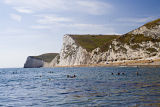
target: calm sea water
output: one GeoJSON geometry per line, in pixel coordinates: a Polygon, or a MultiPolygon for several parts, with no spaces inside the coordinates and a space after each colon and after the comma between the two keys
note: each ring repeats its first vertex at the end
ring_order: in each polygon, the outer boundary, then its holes
{"type": "Polygon", "coordinates": [[[21,68],[17,69],[0,69],[0,106],[20,107],[27,106],[41,107],[60,106],[64,107],[79,106],[100,106],[131,107],[147,107],[151,106],[156,107],[160,106],[160,68],[151,68],[117,67],[93,67],[89,68],[53,68],[25,69],[21,68]],[[76,78],[67,78],[67,75],[76,75],[76,78]],[[118,72],[126,74],[124,75],[117,75],[118,72]],[[140,72],[137,77],[136,72],[140,72]],[[111,74],[114,73],[114,75],[111,74]]]}

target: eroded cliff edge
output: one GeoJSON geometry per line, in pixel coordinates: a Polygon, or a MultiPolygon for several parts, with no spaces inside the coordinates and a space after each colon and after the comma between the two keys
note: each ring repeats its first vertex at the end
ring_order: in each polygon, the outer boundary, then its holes
{"type": "Polygon", "coordinates": [[[86,65],[102,64],[106,64],[116,62],[123,62],[127,61],[144,60],[150,59],[152,60],[156,59],[160,59],[160,19],[157,19],[142,26],[126,34],[122,35],[69,35],[69,34],[64,36],[63,41],[63,45],[60,54],[55,57],[51,62],[43,64],[43,67],[67,66],[86,65]]]}
{"type": "MultiPolygon", "coordinates": [[[[82,65],[103,64],[105,64],[115,62],[133,61],[136,60],[145,60],[149,59],[153,60],[158,59],[160,58],[160,19],[157,19],[142,26],[126,34],[120,36],[112,35],[101,35],[65,35],[63,41],[63,45],[62,49],[60,53],[59,62],[55,65],[59,66],[63,66],[82,65]],[[104,38],[101,37],[103,36],[104,38]]],[[[52,61],[55,63],[57,62],[52,61]]]]}
{"type": "Polygon", "coordinates": [[[38,68],[43,67],[44,62],[42,61],[44,60],[39,59],[29,56],[27,59],[26,63],[24,64],[24,68],[38,68]]]}
{"type": "Polygon", "coordinates": [[[38,68],[48,66],[48,64],[50,64],[53,59],[58,55],[60,54],[57,53],[46,53],[48,54],[44,54],[37,56],[31,56],[27,57],[27,59],[24,65],[24,68],[38,68]]]}

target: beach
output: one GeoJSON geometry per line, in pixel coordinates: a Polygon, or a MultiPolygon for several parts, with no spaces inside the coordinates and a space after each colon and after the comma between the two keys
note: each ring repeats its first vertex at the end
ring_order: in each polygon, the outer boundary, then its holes
{"type": "Polygon", "coordinates": [[[112,62],[105,64],[93,64],[79,65],[64,66],[55,66],[58,67],[119,67],[123,66],[130,67],[160,67],[160,59],[152,60],[154,59],[151,59],[147,60],[136,60],[128,61],[130,60],[124,61],[118,61],[112,62]]]}

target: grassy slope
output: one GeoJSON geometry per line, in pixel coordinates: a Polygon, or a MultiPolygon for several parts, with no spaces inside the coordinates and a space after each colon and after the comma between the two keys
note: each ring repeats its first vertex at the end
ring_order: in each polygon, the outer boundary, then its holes
{"type": "Polygon", "coordinates": [[[40,59],[46,62],[50,62],[59,54],[57,53],[46,53],[48,54],[44,54],[37,56],[30,56],[34,58],[40,59]]]}
{"type": "Polygon", "coordinates": [[[101,47],[100,48],[104,46],[105,44],[110,43],[111,43],[112,40],[120,37],[117,35],[70,35],[76,42],[78,44],[88,51],[90,52],[91,51],[97,48],[97,47],[101,47]]]}
{"type": "MultiPolygon", "coordinates": [[[[128,33],[124,35],[117,39],[117,41],[118,41],[123,44],[128,44],[129,45],[135,43],[133,44],[137,44],[135,45],[131,46],[133,50],[134,49],[141,48],[138,44],[139,43],[146,42],[150,41],[154,43],[156,42],[160,42],[160,38],[154,38],[150,36],[146,36],[143,34],[135,34],[137,35],[134,34],[128,33]]],[[[142,26],[145,26],[149,29],[151,29],[155,27],[156,25],[160,25],[160,19],[158,19],[153,21],[152,21],[145,24],[142,26]]],[[[145,50],[152,51],[156,51],[152,49],[147,49],[145,50]]]]}
{"type": "MultiPolygon", "coordinates": [[[[142,34],[137,34],[135,35],[130,33],[126,33],[128,34],[125,34],[119,38],[117,39],[122,43],[128,43],[126,44],[135,43],[140,43],[149,41],[156,42],[160,42],[160,41],[159,37],[158,40],[156,37],[156,39],[149,36],[146,36],[142,34]]],[[[142,26],[145,26],[149,29],[151,29],[155,27],[156,25],[160,25],[160,19],[158,19],[153,21],[152,21],[145,24],[142,26]]]]}
{"type": "Polygon", "coordinates": [[[125,44],[125,43],[129,45],[131,43],[140,43],[149,41],[156,42],[160,42],[160,39],[155,39],[149,36],[146,36],[142,34],[135,34],[137,35],[131,34],[126,34],[117,39],[119,41],[124,44],[125,44]]]}
{"type": "Polygon", "coordinates": [[[149,29],[150,29],[156,26],[156,25],[160,25],[160,19],[156,19],[158,20],[155,20],[145,24],[144,26],[145,26],[149,29]]]}

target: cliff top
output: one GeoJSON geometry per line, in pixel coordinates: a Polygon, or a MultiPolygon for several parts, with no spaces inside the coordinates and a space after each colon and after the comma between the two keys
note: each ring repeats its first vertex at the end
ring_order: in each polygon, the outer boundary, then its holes
{"type": "Polygon", "coordinates": [[[140,43],[149,41],[156,42],[160,42],[160,37],[158,36],[160,31],[159,30],[156,26],[158,26],[160,25],[160,19],[159,19],[152,21],[145,24],[139,28],[123,35],[122,36],[116,35],[88,35],[90,34],[86,35],[70,35],[70,37],[72,37],[75,41],[78,44],[88,51],[91,51],[98,47],[101,48],[101,51],[106,51],[108,50],[110,45],[111,45],[113,39],[115,39],[123,44],[127,44],[129,45],[131,43],[140,43]],[[148,35],[146,35],[145,30],[152,31],[153,27],[154,28],[156,27],[157,31],[154,30],[155,33],[151,32],[152,33],[148,33],[148,35]],[[148,29],[139,29],[143,27],[144,26],[148,29]],[[136,31],[140,33],[135,34],[132,32],[136,31]]]}
{"type": "Polygon", "coordinates": [[[160,17],[159,19],[149,22],[144,25],[145,26],[149,29],[151,29],[157,25],[160,25],[160,17]]]}
{"type": "Polygon", "coordinates": [[[126,34],[125,34],[119,38],[118,37],[118,41],[122,42],[120,43],[125,43],[129,44],[132,43],[140,43],[149,41],[154,42],[160,42],[160,36],[159,38],[160,30],[159,32],[160,28],[159,30],[160,27],[158,27],[156,26],[160,25],[160,19],[159,19],[152,21],[145,24],[137,29],[134,30],[126,34]],[[147,29],[143,29],[144,25],[147,29]]]}
{"type": "Polygon", "coordinates": [[[101,47],[107,43],[111,42],[112,40],[121,37],[118,35],[70,35],[70,37],[72,37],[78,45],[83,46],[81,47],[87,50],[87,51],[91,51],[99,47],[101,47]]]}
{"type": "Polygon", "coordinates": [[[47,54],[43,54],[38,56],[31,56],[29,57],[40,59],[46,62],[50,62],[59,54],[57,53],[45,53],[47,54]]]}

